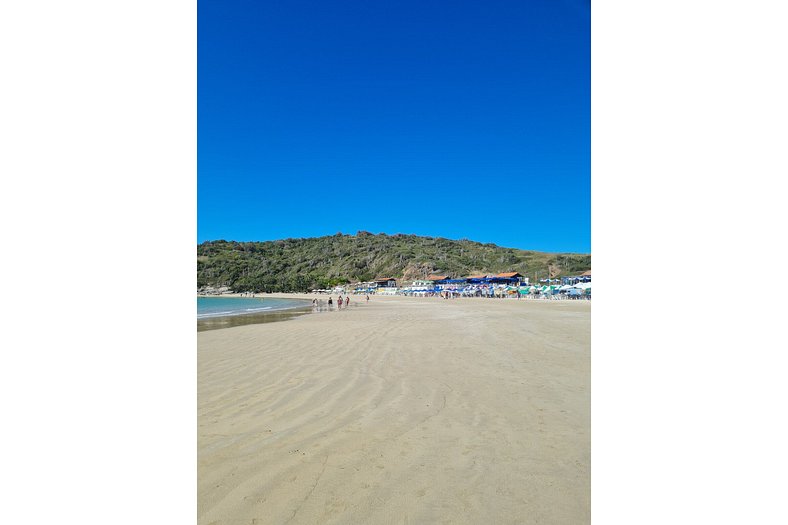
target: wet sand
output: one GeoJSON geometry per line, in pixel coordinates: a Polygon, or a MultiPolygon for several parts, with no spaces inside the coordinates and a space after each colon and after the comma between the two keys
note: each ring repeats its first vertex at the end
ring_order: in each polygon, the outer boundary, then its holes
{"type": "Polygon", "coordinates": [[[197,324],[197,332],[210,330],[255,324],[261,324],[288,320],[313,311],[314,309],[309,305],[304,305],[306,306],[293,308],[286,310],[260,313],[226,316],[210,318],[198,319],[197,324]]]}
{"type": "Polygon", "coordinates": [[[285,321],[198,332],[198,520],[200,524],[334,523],[577,524],[590,522],[590,302],[374,297],[366,304],[361,296],[352,296],[350,309],[309,314],[285,321]]]}

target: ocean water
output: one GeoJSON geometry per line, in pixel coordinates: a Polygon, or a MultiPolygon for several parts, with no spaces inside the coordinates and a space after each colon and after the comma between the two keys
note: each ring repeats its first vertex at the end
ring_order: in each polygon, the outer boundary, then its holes
{"type": "Polygon", "coordinates": [[[232,297],[197,297],[197,320],[236,316],[280,312],[310,305],[309,300],[301,300],[261,297],[262,298],[232,297]]]}

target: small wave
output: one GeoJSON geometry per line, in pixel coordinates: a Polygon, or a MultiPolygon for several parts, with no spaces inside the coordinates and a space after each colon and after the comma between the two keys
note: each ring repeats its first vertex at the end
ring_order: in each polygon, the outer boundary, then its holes
{"type": "Polygon", "coordinates": [[[226,311],[222,312],[214,312],[197,314],[197,318],[213,317],[230,315],[239,313],[236,311],[226,311]]]}
{"type": "Polygon", "coordinates": [[[286,306],[268,306],[257,308],[247,308],[243,309],[214,312],[197,313],[197,319],[206,319],[218,317],[236,316],[253,314],[263,312],[274,312],[299,308],[303,308],[307,305],[290,305],[286,306]]]}

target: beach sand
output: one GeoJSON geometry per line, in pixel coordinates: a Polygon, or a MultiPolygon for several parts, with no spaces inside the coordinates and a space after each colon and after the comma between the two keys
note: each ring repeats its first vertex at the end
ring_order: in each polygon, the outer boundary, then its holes
{"type": "Polygon", "coordinates": [[[200,524],[531,524],[580,524],[590,522],[590,302],[386,297],[352,296],[349,310],[310,314],[280,322],[198,332],[198,520],[200,524]]]}

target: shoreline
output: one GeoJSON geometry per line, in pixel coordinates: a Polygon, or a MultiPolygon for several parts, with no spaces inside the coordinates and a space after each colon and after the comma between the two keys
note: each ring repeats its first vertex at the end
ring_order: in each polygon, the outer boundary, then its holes
{"type": "MultiPolygon", "coordinates": [[[[306,314],[313,313],[313,308],[310,302],[304,301],[304,305],[299,305],[254,312],[246,312],[240,311],[228,314],[220,315],[212,315],[197,318],[197,332],[228,328],[253,324],[261,324],[288,320],[306,314]]],[[[232,298],[247,299],[251,297],[237,295],[224,295],[215,297],[220,298],[232,298]]],[[[300,298],[267,297],[271,299],[288,299],[301,300],[300,298]]],[[[255,299],[263,299],[266,297],[255,297],[255,299]]],[[[205,297],[198,295],[198,299],[205,297]]]]}
{"type": "MultiPolygon", "coordinates": [[[[590,301],[447,300],[393,296],[372,296],[369,303],[352,295],[349,309],[296,317],[285,323],[256,324],[198,333],[198,523],[205,524],[256,520],[260,523],[391,523],[588,523],[590,517],[590,301]]],[[[315,294],[264,294],[268,297],[313,299],[315,294]]]]}
{"type": "MultiPolygon", "coordinates": [[[[252,297],[238,293],[215,295],[197,295],[198,298],[212,297],[221,298],[291,299],[309,301],[306,305],[257,313],[243,313],[221,316],[197,318],[197,332],[273,322],[287,321],[307,314],[322,313],[336,310],[336,306],[329,308],[325,303],[329,297],[337,297],[341,294],[285,293],[284,291],[265,294],[257,294],[252,297]],[[316,309],[311,305],[311,301],[316,298],[324,303],[316,309]]],[[[524,298],[518,299],[508,298],[466,297],[457,297],[444,300],[448,302],[459,301],[536,303],[575,302],[586,303],[590,306],[591,301],[583,299],[577,300],[564,299],[558,300],[553,300],[538,298],[524,298]]],[[[371,294],[369,302],[410,301],[416,300],[445,301],[440,297],[432,296],[377,295],[371,294]]],[[[354,307],[361,303],[369,304],[365,299],[366,294],[350,294],[353,299],[350,304],[354,307]]]]}

